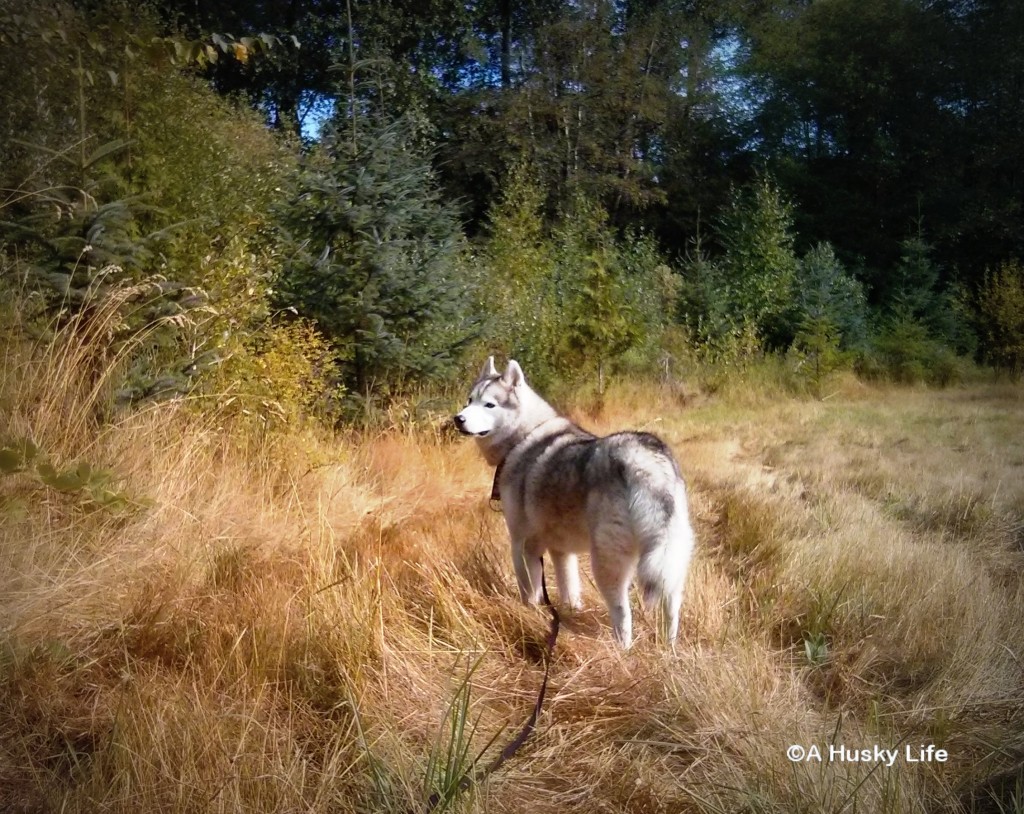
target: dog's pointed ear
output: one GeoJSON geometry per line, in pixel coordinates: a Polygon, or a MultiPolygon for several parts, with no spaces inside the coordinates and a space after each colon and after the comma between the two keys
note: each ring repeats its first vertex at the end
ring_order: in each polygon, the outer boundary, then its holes
{"type": "Polygon", "coordinates": [[[525,377],[521,367],[515,360],[509,360],[507,368],[501,379],[502,383],[509,387],[516,387],[525,383],[525,377]]]}
{"type": "Polygon", "coordinates": [[[494,363],[494,356],[489,356],[479,376],[479,380],[497,377],[499,373],[494,363]]]}

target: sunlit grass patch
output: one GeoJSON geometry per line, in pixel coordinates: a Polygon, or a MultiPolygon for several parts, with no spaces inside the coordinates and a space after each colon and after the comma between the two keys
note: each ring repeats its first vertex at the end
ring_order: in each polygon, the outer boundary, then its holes
{"type": "Polygon", "coordinates": [[[548,616],[517,601],[503,520],[486,505],[492,476],[471,445],[421,426],[333,436],[308,431],[257,436],[225,420],[170,402],[108,424],[60,423],[51,381],[39,379],[40,391],[19,390],[0,434],[44,439],[68,462],[85,459],[115,472],[126,490],[146,499],[132,512],[114,512],[16,475],[0,477],[0,496],[19,511],[0,527],[0,805],[13,810],[204,811],[271,810],[422,811],[433,795],[452,811],[967,811],[967,804],[1011,806],[1021,759],[1024,591],[1021,587],[1024,441],[1012,431],[1024,413],[1017,389],[997,388],[935,392],[849,385],[824,401],[753,389],[683,400],[673,388],[634,383],[610,389],[601,406],[578,417],[598,432],[631,427],[658,432],[673,445],[686,476],[698,540],[675,653],[656,644],[654,614],[638,611],[636,646],[624,654],[612,642],[602,601],[584,569],[584,610],[565,614],[539,728],[514,758],[479,786],[461,784],[461,774],[479,755],[486,765],[529,715],[542,679],[548,616]],[[949,751],[947,763],[873,765],[789,760],[792,744],[858,748],[929,744],[949,751]]]}

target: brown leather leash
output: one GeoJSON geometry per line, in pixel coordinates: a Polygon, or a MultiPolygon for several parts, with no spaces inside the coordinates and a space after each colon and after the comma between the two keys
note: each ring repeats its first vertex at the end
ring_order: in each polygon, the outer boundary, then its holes
{"type": "MultiPolygon", "coordinates": [[[[458,782],[457,789],[462,792],[480,783],[497,770],[509,759],[515,755],[526,742],[535,729],[545,699],[553,653],[560,626],[560,616],[548,596],[542,570],[542,587],[544,601],[551,615],[551,624],[547,638],[544,659],[544,674],[536,700],[530,715],[516,736],[507,744],[493,761],[486,766],[477,768],[483,753],[476,758],[458,782]]],[[[425,814],[431,813],[441,801],[443,795],[439,792],[434,792],[428,799],[424,809],[425,814]]]]}
{"type": "MultiPolygon", "coordinates": [[[[560,615],[548,595],[544,570],[543,556],[541,559],[541,576],[543,601],[551,616],[551,621],[544,652],[544,674],[533,710],[515,737],[507,744],[489,765],[478,767],[483,755],[482,751],[461,777],[456,788],[460,793],[480,783],[502,766],[506,761],[514,756],[526,742],[536,727],[546,694],[554,650],[560,628],[560,615]]],[[[504,460],[497,466],[490,500],[500,502],[499,480],[504,460]]],[[[427,800],[423,814],[431,813],[442,800],[442,793],[434,792],[427,800]]]]}

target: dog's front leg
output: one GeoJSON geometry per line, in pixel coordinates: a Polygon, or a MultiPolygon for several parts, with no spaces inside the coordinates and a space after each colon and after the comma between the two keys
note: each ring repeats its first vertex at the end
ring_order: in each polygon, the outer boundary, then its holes
{"type": "Polygon", "coordinates": [[[539,604],[542,598],[543,562],[541,555],[524,541],[518,541],[514,539],[512,545],[512,557],[521,599],[526,604],[539,604]]]}

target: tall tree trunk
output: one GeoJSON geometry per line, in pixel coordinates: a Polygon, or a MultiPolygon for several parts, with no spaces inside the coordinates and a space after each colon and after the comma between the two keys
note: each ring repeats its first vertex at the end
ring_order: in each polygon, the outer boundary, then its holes
{"type": "Polygon", "coordinates": [[[503,89],[511,88],[511,42],[512,12],[512,0],[501,0],[499,6],[501,42],[500,66],[501,72],[501,84],[503,89]]]}
{"type": "Polygon", "coordinates": [[[346,0],[349,67],[349,105],[351,121],[351,148],[353,156],[357,151],[357,117],[355,89],[356,66],[354,44],[354,37],[352,7],[352,0],[346,0]]]}

